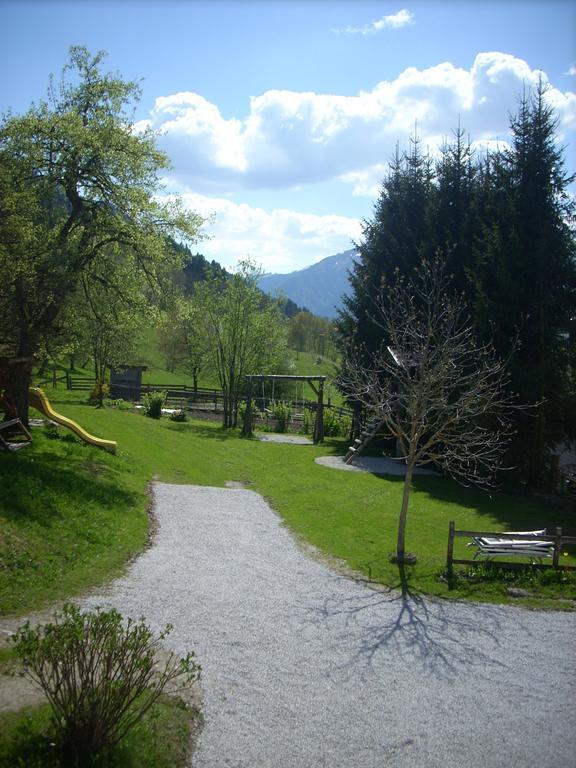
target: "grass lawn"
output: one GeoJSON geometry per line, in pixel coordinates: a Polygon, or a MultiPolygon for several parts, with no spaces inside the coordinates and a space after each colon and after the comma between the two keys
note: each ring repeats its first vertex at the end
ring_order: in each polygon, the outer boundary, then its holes
{"type": "MultiPolygon", "coordinates": [[[[147,484],[154,478],[167,482],[222,486],[229,480],[241,481],[265,496],[295,534],[369,578],[387,585],[397,585],[398,574],[388,557],[394,550],[402,480],[339,471],[314,464],[315,457],[344,451],[342,441],[328,440],[322,447],[266,443],[241,439],[236,431],[223,431],[218,424],[196,421],[178,424],[165,418],[155,421],[133,412],[93,408],[82,403],[83,394],[57,390],[46,392],[56,408],[98,436],[119,441],[116,457],[79,442],[72,434],[60,428],[53,437],[35,429],[33,447],[13,454],[0,454],[0,482],[3,492],[0,501],[0,611],[19,614],[104,581],[119,573],[127,559],[144,548],[147,532],[147,484]]],[[[447,597],[505,601],[507,583],[501,579],[476,583],[473,578],[461,580],[450,593],[440,575],[445,562],[448,522],[455,519],[457,528],[476,530],[515,530],[561,525],[566,533],[575,534],[576,518],[524,499],[503,495],[492,496],[462,488],[446,478],[415,478],[408,521],[407,548],[418,555],[418,564],[411,569],[410,580],[414,590],[447,597]]],[[[535,581],[529,579],[526,586],[539,597],[521,599],[525,604],[568,607],[560,598],[576,599],[576,581],[572,576],[560,584],[552,573],[535,581]]],[[[574,553],[562,558],[566,564],[576,564],[574,553]]]]}

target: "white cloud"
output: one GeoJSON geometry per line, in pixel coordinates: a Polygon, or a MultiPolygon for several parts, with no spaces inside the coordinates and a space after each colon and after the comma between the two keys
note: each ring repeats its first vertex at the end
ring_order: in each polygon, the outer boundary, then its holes
{"type": "Polygon", "coordinates": [[[406,9],[402,9],[395,14],[384,16],[368,25],[360,27],[355,27],[349,26],[342,29],[332,29],[333,34],[346,34],[348,35],[359,34],[363,36],[376,33],[386,28],[397,29],[414,23],[414,14],[406,9]]]}
{"type": "Polygon", "coordinates": [[[570,66],[566,74],[574,76],[576,76],[576,64],[574,64],[570,66]]]}
{"type": "MultiPolygon", "coordinates": [[[[251,99],[245,117],[229,119],[222,115],[218,107],[197,94],[186,92],[158,98],[146,124],[161,132],[160,145],[169,153],[174,167],[173,178],[180,184],[199,192],[216,196],[231,194],[240,189],[284,189],[308,183],[340,178],[352,184],[357,194],[373,195],[374,179],[393,155],[397,142],[404,148],[417,123],[418,134],[424,144],[434,148],[450,137],[459,120],[473,142],[505,141],[509,131],[509,113],[515,110],[518,98],[526,87],[534,87],[541,76],[547,82],[546,74],[530,68],[527,62],[505,53],[487,52],[477,55],[470,69],[459,68],[447,62],[422,70],[410,66],[393,80],[382,80],[371,90],[348,96],[279,90],[271,90],[251,99]]],[[[576,94],[551,88],[546,97],[556,110],[560,123],[560,141],[576,128],[576,94]]]]}
{"type": "Polygon", "coordinates": [[[244,204],[239,204],[223,198],[214,198],[189,191],[183,191],[178,194],[185,206],[210,219],[203,231],[213,239],[203,241],[199,246],[205,256],[231,269],[240,259],[250,256],[268,272],[289,272],[303,268],[323,258],[348,249],[352,246],[352,241],[360,238],[361,222],[355,218],[333,215],[312,215],[285,209],[275,209],[270,212],[244,204]]]}

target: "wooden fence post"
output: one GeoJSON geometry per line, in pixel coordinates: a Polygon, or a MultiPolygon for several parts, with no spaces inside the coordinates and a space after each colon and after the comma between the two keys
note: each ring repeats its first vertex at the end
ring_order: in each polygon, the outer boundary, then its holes
{"type": "Polygon", "coordinates": [[[557,569],[559,562],[559,558],[562,547],[562,528],[557,526],[555,533],[554,551],[553,558],[553,568],[557,569]]]}
{"type": "Polygon", "coordinates": [[[447,551],[447,572],[449,589],[453,588],[452,587],[453,573],[453,554],[454,538],[455,522],[450,520],[449,525],[449,531],[447,551]]]}

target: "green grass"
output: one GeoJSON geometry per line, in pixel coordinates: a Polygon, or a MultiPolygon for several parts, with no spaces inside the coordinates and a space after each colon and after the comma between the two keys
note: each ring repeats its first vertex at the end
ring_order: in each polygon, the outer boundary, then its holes
{"type": "Polygon", "coordinates": [[[144,547],[148,529],[146,483],[150,478],[146,471],[139,473],[136,459],[117,460],[105,452],[82,443],[62,428],[52,440],[45,431],[35,430],[33,446],[15,453],[2,453],[0,460],[0,612],[19,613],[81,591],[92,584],[100,583],[121,572],[127,560],[144,547]]]}
{"type": "MultiPolygon", "coordinates": [[[[186,765],[193,721],[190,710],[180,701],[164,695],[137,726],[128,734],[108,760],[95,763],[93,767],[126,768],[182,768],[186,765]]],[[[0,768],[67,768],[67,764],[58,758],[51,732],[50,715],[50,706],[46,704],[35,707],[27,707],[21,710],[0,715],[0,768]]]]}
{"type": "MultiPolygon", "coordinates": [[[[155,421],[133,412],[91,408],[81,402],[81,394],[58,390],[48,393],[54,406],[96,435],[118,441],[119,449],[116,457],[83,444],[63,429],[55,440],[35,431],[33,447],[14,454],[0,454],[0,481],[5,492],[0,500],[2,561],[0,573],[0,597],[3,612],[21,613],[115,576],[129,557],[142,549],[146,539],[146,485],[153,478],[168,482],[192,483],[222,487],[229,480],[242,481],[265,496],[295,534],[352,569],[386,585],[398,584],[397,570],[388,560],[394,550],[402,480],[334,470],[313,463],[315,457],[344,451],[343,442],[329,439],[324,446],[294,446],[240,439],[237,432],[222,430],[218,424],[196,421],[177,424],[165,418],[155,421]]],[[[414,480],[407,530],[407,548],[419,556],[410,576],[412,588],[428,594],[486,600],[506,600],[506,582],[473,577],[460,581],[451,593],[440,576],[445,563],[448,522],[454,519],[458,528],[476,530],[515,530],[559,525],[574,536],[574,518],[522,498],[503,495],[492,496],[462,488],[447,479],[422,477],[414,480]]],[[[541,606],[557,597],[576,598],[574,580],[566,584],[533,584],[531,589],[542,596],[541,606]]],[[[456,556],[465,550],[463,540],[457,540],[456,556]]],[[[573,552],[562,562],[576,564],[573,552]]]]}

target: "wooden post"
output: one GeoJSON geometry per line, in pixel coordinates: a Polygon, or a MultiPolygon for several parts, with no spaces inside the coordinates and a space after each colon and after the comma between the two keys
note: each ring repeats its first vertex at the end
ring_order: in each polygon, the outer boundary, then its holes
{"type": "Polygon", "coordinates": [[[318,396],[318,400],[313,441],[315,444],[323,442],[324,438],[324,421],[323,386],[324,382],[322,378],[319,381],[318,396]]]}
{"type": "Polygon", "coordinates": [[[455,522],[450,520],[449,525],[449,531],[447,551],[447,566],[448,584],[450,590],[452,588],[453,570],[453,554],[454,538],[455,522]]]}
{"type": "Polygon", "coordinates": [[[562,548],[562,528],[557,526],[555,533],[555,537],[553,559],[553,568],[558,569],[560,552],[562,548]]]}

